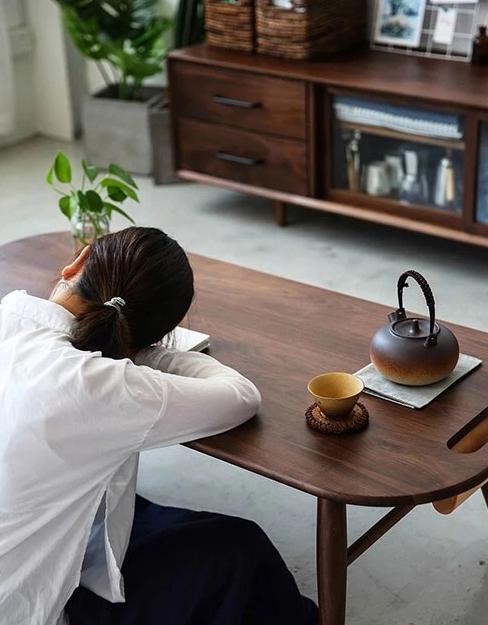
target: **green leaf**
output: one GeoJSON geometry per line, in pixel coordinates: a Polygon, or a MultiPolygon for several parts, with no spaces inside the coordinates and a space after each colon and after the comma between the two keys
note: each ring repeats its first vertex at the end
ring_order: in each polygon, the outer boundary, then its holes
{"type": "Polygon", "coordinates": [[[93,183],[97,176],[99,172],[99,169],[95,166],[91,164],[86,162],[85,160],[82,160],[82,166],[85,174],[91,183],[93,183]]]}
{"type": "Polygon", "coordinates": [[[64,196],[60,198],[59,202],[59,206],[61,211],[69,220],[73,217],[73,213],[71,205],[71,200],[70,196],[64,196]]]}
{"type": "Polygon", "coordinates": [[[116,211],[117,212],[123,216],[133,224],[135,225],[135,222],[131,216],[122,209],[119,207],[115,205],[111,205],[111,207],[112,211],[116,211]]]}
{"type": "Polygon", "coordinates": [[[90,210],[90,205],[87,198],[85,193],[81,191],[77,191],[76,194],[78,202],[79,209],[83,212],[89,212],[90,210]]]}
{"type": "Polygon", "coordinates": [[[131,187],[127,185],[123,182],[114,178],[107,177],[102,180],[100,184],[108,189],[109,189],[109,196],[110,194],[110,189],[115,188],[119,189],[125,193],[125,195],[137,202],[140,202],[137,194],[131,187]]]}
{"type": "Polygon", "coordinates": [[[53,183],[54,167],[55,166],[51,166],[46,177],[46,182],[50,185],[54,184],[53,183]]]}
{"type": "Polygon", "coordinates": [[[54,171],[57,178],[60,182],[65,183],[70,183],[72,179],[72,175],[70,161],[63,152],[58,152],[55,158],[54,165],[54,171]]]}
{"type": "MultiPolygon", "coordinates": [[[[100,65],[100,60],[108,63],[125,88],[121,90],[125,97],[132,98],[146,77],[161,72],[163,60],[168,46],[167,35],[173,20],[167,17],[160,17],[160,0],[133,0],[129,1],[113,0],[56,0],[62,11],[64,24],[75,45],[84,56],[94,60],[100,65]]],[[[203,30],[203,7],[195,5],[196,13],[193,20],[184,19],[188,14],[186,3],[180,2],[177,32],[184,30],[178,37],[179,47],[196,42],[195,36],[203,30]]],[[[108,86],[111,82],[110,77],[102,68],[102,73],[108,86]]]]}
{"type": "Polygon", "coordinates": [[[84,194],[90,210],[94,212],[99,213],[103,210],[103,201],[98,193],[92,190],[88,190],[84,194]]]}
{"type": "Polygon", "coordinates": [[[107,191],[110,198],[114,201],[120,202],[122,203],[128,197],[124,191],[118,188],[114,187],[108,187],[107,191]]]}
{"type": "Polygon", "coordinates": [[[130,174],[125,170],[119,166],[115,164],[110,164],[108,168],[109,173],[119,178],[129,185],[137,189],[138,187],[136,183],[130,174]]]}

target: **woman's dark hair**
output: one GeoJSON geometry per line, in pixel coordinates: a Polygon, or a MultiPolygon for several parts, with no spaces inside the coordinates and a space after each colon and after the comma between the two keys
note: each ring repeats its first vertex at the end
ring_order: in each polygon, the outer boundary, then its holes
{"type": "Polygon", "coordinates": [[[122,358],[160,341],[180,323],[190,307],[194,293],[193,273],[186,254],[176,241],[163,232],[155,228],[131,227],[98,239],[91,247],[75,289],[86,305],[86,311],[77,317],[72,336],[72,343],[78,350],[101,351],[105,357],[122,358]],[[126,304],[119,309],[104,304],[115,297],[122,298],[126,304]]]}

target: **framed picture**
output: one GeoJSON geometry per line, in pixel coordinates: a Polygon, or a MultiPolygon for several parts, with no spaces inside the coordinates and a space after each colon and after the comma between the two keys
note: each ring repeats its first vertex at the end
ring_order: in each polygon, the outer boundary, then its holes
{"type": "Polygon", "coordinates": [[[415,48],[420,45],[421,37],[426,5],[426,0],[377,0],[377,4],[375,30],[375,43],[390,44],[415,48]]]}

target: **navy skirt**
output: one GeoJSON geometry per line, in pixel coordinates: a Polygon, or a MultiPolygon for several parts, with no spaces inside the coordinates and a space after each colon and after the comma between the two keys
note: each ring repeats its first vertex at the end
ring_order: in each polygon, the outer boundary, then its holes
{"type": "Polygon", "coordinates": [[[136,500],[135,518],[129,545],[122,569],[125,582],[126,603],[113,604],[81,587],[75,590],[66,607],[71,625],[318,625],[317,608],[312,601],[301,596],[294,579],[278,552],[262,530],[254,522],[224,515],[158,506],[138,496],[136,500]]]}

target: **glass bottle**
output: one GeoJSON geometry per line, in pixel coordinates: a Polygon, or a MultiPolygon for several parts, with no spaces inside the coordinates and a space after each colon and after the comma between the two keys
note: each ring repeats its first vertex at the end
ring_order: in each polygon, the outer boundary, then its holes
{"type": "Polygon", "coordinates": [[[479,26],[479,32],[474,39],[473,43],[472,62],[473,65],[488,65],[488,43],[487,26],[481,25],[483,26],[479,26]]]}
{"type": "Polygon", "coordinates": [[[104,215],[97,217],[95,224],[89,215],[83,212],[76,211],[71,220],[71,229],[73,237],[74,248],[75,254],[88,245],[92,244],[96,239],[108,234],[110,225],[108,217],[104,215]]]}

